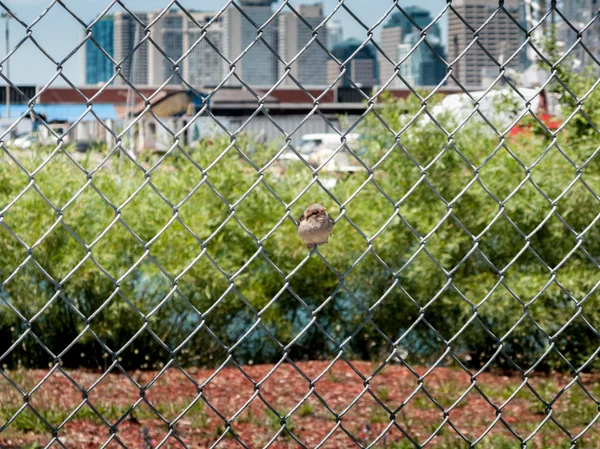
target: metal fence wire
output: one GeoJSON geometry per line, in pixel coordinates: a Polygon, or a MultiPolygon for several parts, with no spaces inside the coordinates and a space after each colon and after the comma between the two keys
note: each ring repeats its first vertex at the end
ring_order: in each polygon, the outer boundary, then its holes
{"type": "MultiPolygon", "coordinates": [[[[384,16],[369,26],[345,0],[339,0],[318,22],[306,20],[289,0],[278,2],[264,23],[255,23],[249,10],[256,7],[229,0],[204,24],[176,0],[172,0],[153,16],[138,17],[125,0],[112,0],[93,23],[85,23],[65,1],[54,0],[29,24],[2,2],[0,6],[15,26],[23,27],[24,35],[0,61],[0,76],[26,105],[19,110],[14,104],[12,124],[0,137],[6,164],[14,165],[27,180],[18,193],[0,209],[0,229],[25,253],[15,267],[2,267],[1,308],[17,317],[20,329],[0,357],[0,376],[22,402],[15,409],[0,403],[0,447],[11,447],[10,434],[26,414],[39,422],[38,433],[50,436],[42,445],[78,446],[63,434],[82,410],[107,433],[92,445],[128,447],[123,433],[128,421],[143,407],[149,410],[155,426],[165,430],[150,446],[194,446],[181,428],[199,406],[210,412],[218,424],[207,447],[277,447],[282,444],[304,447],[441,447],[440,437],[450,432],[457,437],[454,447],[483,447],[499,428],[507,432],[509,445],[493,447],[537,447],[536,436],[552,426],[563,447],[583,447],[581,442],[598,432],[600,400],[585,378],[600,349],[600,338],[593,322],[584,318],[584,304],[595,288],[577,298],[559,279],[560,268],[581,253],[598,269],[598,262],[587,250],[586,236],[600,215],[576,231],[559,212],[558,202],[576,184],[586,186],[596,200],[600,199],[585,182],[584,171],[589,162],[578,164],[568,159],[574,176],[558,197],[550,198],[534,181],[532,171],[559,143],[561,134],[577,116],[589,122],[593,133],[600,133],[584,109],[599,80],[586,92],[574,92],[559,74],[559,65],[575,54],[583,55],[592,67],[600,64],[586,37],[599,20],[597,11],[584,23],[571,23],[559,2],[524,2],[515,10],[504,1],[481,3],[482,20],[475,24],[466,15],[465,2],[447,0],[428,25],[417,24],[398,1],[390,1],[384,16]],[[326,194],[339,208],[329,208],[337,230],[344,225],[363,240],[363,248],[351,265],[340,268],[320,246],[307,250],[295,268],[279,268],[267,243],[280,228],[299,224],[297,211],[311,204],[313,190],[326,194]],[[521,238],[521,246],[507,266],[493,266],[495,281],[489,294],[477,301],[463,294],[453,278],[473,253],[486,257],[479,245],[499,218],[507,219],[521,238]],[[427,246],[437,231],[449,221],[458,221],[454,211],[469,187],[481,185],[497,210],[478,235],[462,229],[470,240],[470,250],[457,265],[449,267],[427,246]],[[499,130],[481,106],[500,83],[517,95],[521,104],[512,125],[529,116],[549,139],[536,161],[523,161],[508,143],[510,128],[499,130]],[[55,67],[53,78],[29,96],[7,76],[6,64],[25,45],[36,47],[55,67]],[[65,64],[90,41],[99,49],[112,66],[111,78],[91,95],[66,75],[65,64]],[[86,32],[63,59],[54,58],[44,42],[36,39],[36,28],[46,15],[58,9],[70,15],[86,32]],[[134,311],[142,326],[121,348],[113,348],[93,326],[102,310],[120,297],[134,311]],[[197,236],[179,212],[200,188],[208,188],[227,209],[226,218],[205,238],[197,236]],[[131,50],[118,60],[98,42],[93,28],[117,6],[138,24],[131,50]],[[199,260],[208,261],[227,286],[223,294],[211,299],[211,306],[199,311],[179,288],[183,278],[199,260]],[[91,189],[113,210],[111,221],[92,239],[84,239],[63,217],[91,189]],[[142,310],[123,287],[127,276],[149,260],[170,281],[169,291],[158,303],[142,310]],[[117,276],[104,268],[94,251],[116,225],[126,229],[142,250],[126,271],[117,276]],[[55,221],[33,242],[24,240],[7,219],[19,202],[30,194],[52,209],[55,221]],[[197,246],[191,262],[177,272],[164,268],[152,249],[173,223],[183,226],[197,246]],[[38,180],[58,156],[66,156],[85,178],[85,183],[57,207],[38,180]],[[167,222],[156,235],[144,239],[131,228],[122,211],[149,187],[156,193],[153,208],[167,208],[167,222]],[[86,108],[60,132],[39,109],[40,99],[58,82],[68,85],[86,108]],[[23,313],[7,290],[26,266],[35,266],[53,292],[42,307],[30,314],[23,313]],[[87,167],[66,142],[85,117],[94,116],[112,143],[99,160],[87,167]],[[67,284],[76,279],[83,264],[93,264],[111,285],[112,294],[93,310],[83,310],[78,300],[64,291],[67,284]],[[418,257],[426,257],[445,279],[443,290],[423,303],[403,289],[403,269],[418,257]],[[45,344],[44,329],[35,325],[59,301],[84,325],[70,345],[58,351],[45,344]],[[152,321],[175,297],[195,310],[190,335],[173,346],[152,330],[152,321]],[[318,164],[311,164],[295,143],[302,125],[318,116],[339,139],[336,150],[318,164]],[[256,248],[233,273],[222,268],[220,259],[211,255],[210,244],[232,223],[240,227],[256,248]],[[114,158],[132,164],[143,178],[133,193],[116,205],[104,191],[96,176],[114,158]],[[393,270],[380,256],[377,241],[393,220],[402,221],[418,241],[404,266],[393,270]],[[292,154],[312,176],[291,201],[284,201],[265,175],[283,154],[292,154]],[[37,260],[40,249],[55,230],[63,229],[81,254],[70,272],[61,277],[52,276],[52,268],[37,260]],[[389,290],[368,306],[346,284],[357,266],[370,257],[379,262],[388,279],[389,290]],[[390,152],[402,153],[420,175],[401,198],[393,197],[377,184],[378,174],[390,152]],[[374,316],[393,291],[405,291],[415,309],[411,326],[392,339],[379,325],[374,316]],[[215,159],[200,165],[183,142],[200,118],[209,118],[227,138],[215,159]],[[328,267],[338,287],[316,304],[304,301],[292,286],[304,267],[316,260],[328,267]],[[213,311],[234,295],[252,315],[248,327],[231,343],[224,341],[209,324],[213,311]],[[153,178],[175,153],[191,163],[198,176],[196,186],[176,201],[153,178]],[[511,197],[529,187],[548,204],[548,214],[535,229],[522,229],[508,217],[505,206],[511,197]],[[184,13],[197,34],[189,48],[175,57],[164,47],[155,26],[174,8],[184,13]],[[62,361],[87,335],[99,345],[107,363],[103,372],[85,384],[62,361]],[[454,142],[456,137],[472,117],[481,117],[498,142],[483,162],[471,161],[454,142]],[[484,183],[480,172],[505,148],[523,175],[506,198],[498,198],[484,183]],[[428,232],[421,232],[404,219],[404,203],[418,188],[430,189],[445,211],[428,232]],[[451,200],[438,195],[430,170],[448,152],[456,152],[465,163],[466,187],[451,200]],[[234,410],[222,411],[206,391],[231,366],[251,384],[252,393],[234,410]],[[177,130],[152,107],[174,83],[198,97],[197,110],[177,130]],[[225,356],[202,381],[181,360],[182,353],[199,332],[207,333],[225,356]],[[81,397],[67,415],[56,420],[33,400],[58,373],[65,378],[81,397]],[[309,99],[310,111],[293,127],[286,128],[268,106],[268,98],[286,82],[309,99]],[[421,43],[428,46],[445,68],[442,80],[422,92],[402,69],[421,43]],[[574,247],[555,264],[542,260],[532,243],[538,231],[552,218],[565,225],[574,247]],[[236,55],[226,51],[209,30],[232,8],[253,25],[254,34],[236,55]],[[317,95],[302,83],[293,65],[317,45],[335,65],[335,73],[317,95]],[[534,295],[521,297],[504,277],[522,254],[532,254],[546,270],[546,282],[534,295]],[[8,144],[18,126],[25,120],[34,120],[53,146],[36,167],[24,162],[24,154],[8,144]],[[257,308],[235,284],[256,261],[266,262],[280,291],[257,308]],[[220,194],[214,180],[224,168],[218,163],[233,152],[245,161],[255,180],[233,201],[220,194]],[[390,15],[401,12],[418,36],[402,57],[385,53],[375,35],[390,15]],[[342,13],[363,30],[363,37],[346,60],[340,60],[322,38],[329,22],[342,13]],[[381,124],[394,146],[385,149],[379,162],[370,163],[348,141],[369,116],[381,124]],[[343,151],[366,177],[358,189],[347,198],[337,198],[323,168],[343,151]],[[138,395],[113,419],[90,398],[115,372],[124,377],[138,395]],[[236,85],[253,98],[253,112],[233,127],[212,111],[211,102],[230,85],[236,85]],[[150,335],[164,353],[163,366],[148,378],[125,367],[127,352],[141,335],[150,335]],[[260,117],[279,131],[282,143],[267,160],[256,164],[244,145],[247,127],[260,117]],[[186,78],[183,67],[199,45],[211,48],[223,70],[213,88],[201,88],[186,78]],[[391,206],[389,218],[377,232],[367,233],[351,218],[352,200],[365,191],[391,206]],[[130,136],[148,116],[168,134],[168,149],[149,163],[132,150],[130,136]],[[149,398],[149,392],[175,370],[194,390],[192,398],[169,415],[149,398]],[[25,386],[8,362],[27,340],[40,346],[50,367],[33,385],[25,386]],[[400,79],[409,96],[418,99],[418,112],[399,129],[385,120],[380,99],[400,79]],[[509,292],[520,313],[506,333],[498,334],[480,318],[484,306],[498,288],[509,292]],[[291,14],[312,31],[298,53],[283,55],[267,30],[284,14],[291,14]],[[239,218],[239,211],[258,189],[267,192],[276,212],[275,226],[258,236],[239,218]],[[339,338],[322,327],[319,317],[341,291],[350,299],[350,306],[363,313],[360,321],[339,338]],[[389,77],[370,90],[356,82],[350,62],[370,45],[391,67],[389,77]],[[552,331],[538,324],[531,312],[537,299],[556,286],[569,304],[571,316],[552,331]],[[553,129],[532,106],[550,84],[559,84],[575,105],[561,124],[553,129]],[[257,328],[277,347],[276,362],[257,376],[247,359],[238,359],[236,351],[257,328]],[[447,335],[443,322],[430,322],[428,314],[444,291],[456,291],[469,317],[455,335],[447,335]],[[137,109],[120,127],[98,114],[98,98],[116,84],[128,90],[137,109]],[[455,129],[446,129],[432,111],[432,98],[450,87],[467,98],[468,111],[455,129]],[[424,165],[419,159],[417,146],[401,143],[409,129],[424,126],[423,118],[447,140],[435,158],[424,165]],[[519,365],[519,348],[511,352],[506,349],[514,330],[527,320],[546,343],[529,367],[519,365]],[[143,68],[134,66],[136,52],[158,51],[168,62],[169,74],[161,85],[148,91],[136,80],[143,68]],[[495,349],[477,370],[464,361],[457,342],[477,322],[495,349]],[[275,328],[264,326],[267,313],[287,300],[299,303],[308,317],[289,339],[280,342],[278,330],[289,325],[282,320],[275,328]],[[557,344],[575,321],[584,323],[596,349],[575,366],[557,344]],[[361,330],[369,326],[391,349],[378,362],[355,362],[348,349],[361,330]],[[324,100],[342,83],[355,94],[364,109],[345,123],[334,120],[324,107],[324,100]],[[535,55],[548,78],[527,95],[508,73],[524,52],[535,55]],[[426,327],[431,344],[442,346],[440,354],[423,370],[408,361],[407,337],[416,327],[426,327]],[[258,60],[272,54],[280,71],[266,93],[245,78],[241,62],[247,54],[258,60]],[[501,401],[480,385],[493,364],[501,357],[516,374],[519,383],[501,401]],[[307,332],[322,333],[333,354],[316,372],[303,359],[299,343],[307,332]],[[277,418],[266,440],[256,444],[243,430],[245,415],[257,403],[277,418]],[[593,411],[575,430],[556,415],[559,402],[574,389],[583,392],[582,403],[593,411]],[[488,49],[499,44],[486,39],[486,29],[498,20],[508,21],[518,29],[519,39],[500,60],[488,49]],[[492,418],[478,435],[468,434],[453,417],[468,412],[473,395],[491,411],[492,418]],[[283,370],[301,378],[302,393],[293,406],[281,408],[281,400],[293,394],[282,388],[276,396],[265,394],[265,386],[283,370]],[[540,363],[553,355],[568,368],[550,394],[530,379],[540,363]],[[374,387],[390,365],[405,372],[402,382],[411,390],[392,406],[383,391],[374,387]],[[527,393],[539,405],[537,425],[524,431],[505,412],[527,393]],[[332,406],[318,382],[329,377],[340,363],[350,369],[352,386],[339,393],[341,401],[332,406]],[[540,42],[548,35],[548,21],[560,21],[574,36],[556,60],[540,42]],[[450,360],[468,382],[456,394],[433,388],[430,382],[450,360]],[[472,70],[478,78],[482,67],[470,67],[484,59],[467,59],[475,49],[494,65],[489,87],[475,91],[460,73],[472,70]],[[465,26],[461,38],[448,43],[448,56],[439,53],[430,36],[446,17],[452,26],[465,26]],[[419,418],[429,425],[427,434],[418,435],[403,417],[420,396],[433,405],[432,414],[419,418]],[[349,417],[366,397],[374,404],[367,416],[382,416],[375,433],[351,426],[349,417]],[[299,428],[294,421],[313,412],[306,407],[309,402],[321,407],[328,431],[321,435],[316,430],[316,418],[299,428]],[[307,441],[303,429],[320,436],[307,441]],[[525,19],[516,13],[526,9],[525,19]]],[[[49,393],[59,398],[69,386],[49,393]]],[[[365,428],[376,427],[367,417],[365,428]]],[[[143,430],[145,440],[152,428],[143,430]]],[[[6,329],[0,336],[14,335],[6,329]]]]}

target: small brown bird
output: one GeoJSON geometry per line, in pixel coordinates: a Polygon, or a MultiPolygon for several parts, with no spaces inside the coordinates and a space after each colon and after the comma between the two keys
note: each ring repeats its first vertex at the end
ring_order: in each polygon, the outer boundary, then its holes
{"type": "Polygon", "coordinates": [[[334,221],[323,206],[319,204],[311,204],[306,210],[303,215],[298,218],[298,234],[304,241],[308,249],[310,249],[317,245],[326,244],[335,224],[334,221]]]}

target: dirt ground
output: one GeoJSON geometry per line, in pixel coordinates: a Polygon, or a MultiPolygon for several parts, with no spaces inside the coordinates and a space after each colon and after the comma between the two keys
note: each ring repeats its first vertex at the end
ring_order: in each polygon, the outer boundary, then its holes
{"type": "Polygon", "coordinates": [[[121,447],[148,449],[158,447],[258,447],[289,448],[295,447],[354,448],[361,447],[410,448],[422,445],[435,433],[426,447],[441,448],[465,448],[485,435],[475,447],[488,448],[520,448],[524,439],[531,448],[567,448],[583,429],[590,426],[578,442],[578,447],[600,448],[600,425],[599,421],[600,375],[580,375],[579,382],[571,383],[574,377],[563,374],[540,375],[524,380],[521,376],[483,373],[472,384],[470,375],[457,368],[437,368],[422,378],[429,368],[417,368],[416,375],[402,365],[388,365],[373,377],[376,364],[338,360],[330,369],[330,362],[282,363],[269,375],[275,366],[226,366],[213,377],[215,370],[191,368],[183,372],[173,365],[162,371],[132,371],[129,378],[116,368],[108,373],[66,369],[5,371],[0,378],[0,448],[34,448],[47,446],[56,437],[54,445],[78,448],[121,447]],[[27,397],[15,389],[11,382],[15,382],[27,397]],[[36,387],[46,375],[48,380],[36,387]]]}

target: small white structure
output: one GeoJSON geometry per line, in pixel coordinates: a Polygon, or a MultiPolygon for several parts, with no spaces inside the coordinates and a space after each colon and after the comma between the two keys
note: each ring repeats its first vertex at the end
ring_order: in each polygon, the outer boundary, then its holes
{"type": "MultiPolygon", "coordinates": [[[[524,99],[511,88],[507,87],[502,89],[492,90],[484,95],[485,91],[475,91],[470,93],[474,101],[466,94],[452,94],[447,96],[431,110],[433,117],[439,117],[446,115],[452,117],[457,125],[470,116],[475,108],[475,101],[479,103],[479,111],[493,124],[500,129],[508,126],[522,114],[527,108],[527,102],[531,103],[529,108],[534,112],[538,112],[540,105],[540,96],[535,89],[521,88],[519,90],[524,99]]],[[[426,123],[431,120],[427,115],[422,119],[426,123]]],[[[474,117],[480,121],[479,114],[475,112],[474,117]]]]}
{"type": "MultiPolygon", "coordinates": [[[[25,119],[19,121],[17,125],[13,128],[12,133],[13,136],[20,136],[31,133],[33,129],[33,125],[31,120],[25,119]]],[[[0,136],[4,136],[3,140],[8,140],[8,131],[15,123],[16,119],[2,119],[0,122],[0,136]]]]}

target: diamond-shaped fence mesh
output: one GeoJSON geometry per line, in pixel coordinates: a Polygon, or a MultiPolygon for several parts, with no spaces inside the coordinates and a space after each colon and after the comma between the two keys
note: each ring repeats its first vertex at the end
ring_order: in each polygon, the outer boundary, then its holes
{"type": "Polygon", "coordinates": [[[510,448],[600,447],[599,305],[600,265],[600,174],[597,154],[600,149],[600,20],[597,2],[448,0],[430,12],[395,0],[370,5],[342,0],[309,6],[286,0],[205,2],[214,12],[197,12],[194,2],[171,0],[149,13],[136,1],[107,0],[91,21],[77,3],[55,0],[31,14],[39,2],[0,4],[7,24],[6,53],[0,61],[0,76],[6,85],[2,115],[0,187],[0,447],[271,447],[510,448]],[[321,203],[335,223],[327,244],[298,234],[299,225],[321,226],[304,209],[321,203]],[[32,91],[15,80],[25,72],[38,72],[45,79],[32,91]],[[356,37],[336,43],[341,24],[356,37]],[[83,80],[71,70],[75,60],[84,65],[83,80]],[[64,43],[77,27],[79,40],[64,43]],[[48,28],[63,43],[44,35],[48,28]]]}

